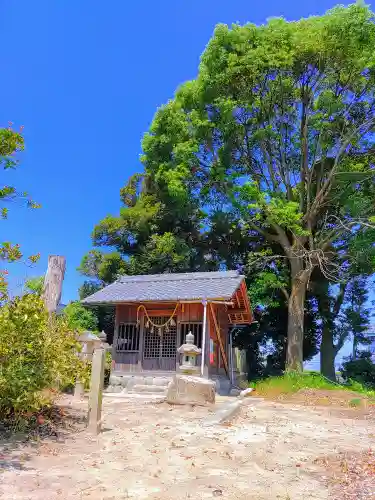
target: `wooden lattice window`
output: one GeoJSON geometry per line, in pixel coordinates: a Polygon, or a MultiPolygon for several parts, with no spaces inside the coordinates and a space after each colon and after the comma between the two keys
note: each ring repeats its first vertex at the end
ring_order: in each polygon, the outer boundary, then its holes
{"type": "Polygon", "coordinates": [[[203,324],[199,322],[182,322],[181,325],[181,336],[180,341],[181,345],[185,343],[186,339],[186,335],[190,332],[194,335],[194,344],[199,348],[203,347],[202,346],[202,338],[203,324]]]}
{"type": "MultiPolygon", "coordinates": [[[[159,328],[151,325],[145,326],[144,347],[144,359],[169,358],[176,358],[177,340],[177,329],[175,325],[173,326],[168,323],[168,327],[161,327],[161,333],[159,328]],[[151,331],[152,328],[155,331],[151,331]]],[[[150,317],[151,321],[156,325],[165,323],[166,317],[160,316],[162,317],[150,317]]]]}
{"type": "Polygon", "coordinates": [[[121,323],[118,327],[118,334],[116,346],[116,352],[124,352],[139,351],[139,326],[135,323],[121,323]]]}
{"type": "Polygon", "coordinates": [[[160,337],[158,333],[152,333],[149,331],[147,331],[144,338],[144,358],[147,359],[152,359],[159,358],[160,356],[160,337]]]}
{"type": "MultiPolygon", "coordinates": [[[[176,327],[173,327],[174,331],[174,332],[170,331],[169,333],[165,332],[164,333],[162,339],[162,351],[161,356],[164,358],[175,358],[176,356],[177,345],[176,344],[177,337],[176,334],[176,327]]],[[[172,330],[172,327],[169,329],[172,330]]]]}

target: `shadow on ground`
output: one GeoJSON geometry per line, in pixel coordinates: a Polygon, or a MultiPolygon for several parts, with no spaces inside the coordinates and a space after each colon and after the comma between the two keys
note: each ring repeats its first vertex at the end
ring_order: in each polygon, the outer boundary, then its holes
{"type": "Polygon", "coordinates": [[[0,421],[0,473],[6,470],[30,470],[25,464],[31,459],[30,448],[35,450],[41,446],[46,442],[64,443],[78,433],[84,430],[86,426],[86,412],[80,409],[74,408],[67,406],[54,406],[45,409],[36,415],[32,415],[29,419],[12,419],[0,421]],[[25,452],[26,447],[29,452],[25,452]]]}

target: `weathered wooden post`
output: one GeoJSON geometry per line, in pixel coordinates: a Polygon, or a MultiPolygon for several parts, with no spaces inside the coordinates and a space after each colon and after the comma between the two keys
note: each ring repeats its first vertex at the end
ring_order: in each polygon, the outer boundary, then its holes
{"type": "Polygon", "coordinates": [[[93,354],[91,377],[89,402],[88,419],[88,431],[95,434],[99,433],[101,429],[101,420],[102,402],[104,379],[105,357],[105,348],[96,348],[93,354]]]}
{"type": "Polygon", "coordinates": [[[48,259],[48,266],[44,281],[43,298],[47,309],[50,314],[56,311],[61,299],[62,291],[62,286],[64,278],[66,265],[66,260],[64,256],[51,255],[48,259]]]}

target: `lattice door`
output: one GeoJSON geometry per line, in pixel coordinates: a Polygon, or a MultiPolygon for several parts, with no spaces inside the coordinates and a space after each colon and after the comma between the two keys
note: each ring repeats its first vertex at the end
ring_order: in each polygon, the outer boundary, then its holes
{"type": "MultiPolygon", "coordinates": [[[[147,326],[147,320],[146,322],[144,332],[144,343],[143,366],[144,370],[175,370],[176,366],[177,334],[177,330],[176,326],[161,327],[161,333],[158,327],[147,326]]],[[[161,317],[150,317],[151,321],[156,324],[164,324],[168,317],[159,316],[161,317]]]]}

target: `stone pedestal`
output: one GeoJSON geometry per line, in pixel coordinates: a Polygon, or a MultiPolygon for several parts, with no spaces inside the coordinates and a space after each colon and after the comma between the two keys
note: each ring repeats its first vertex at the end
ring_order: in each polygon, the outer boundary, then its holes
{"type": "Polygon", "coordinates": [[[166,398],[166,402],[173,404],[181,404],[200,405],[202,406],[215,403],[215,383],[211,380],[189,375],[181,375],[177,374],[169,385],[166,398]]]}

